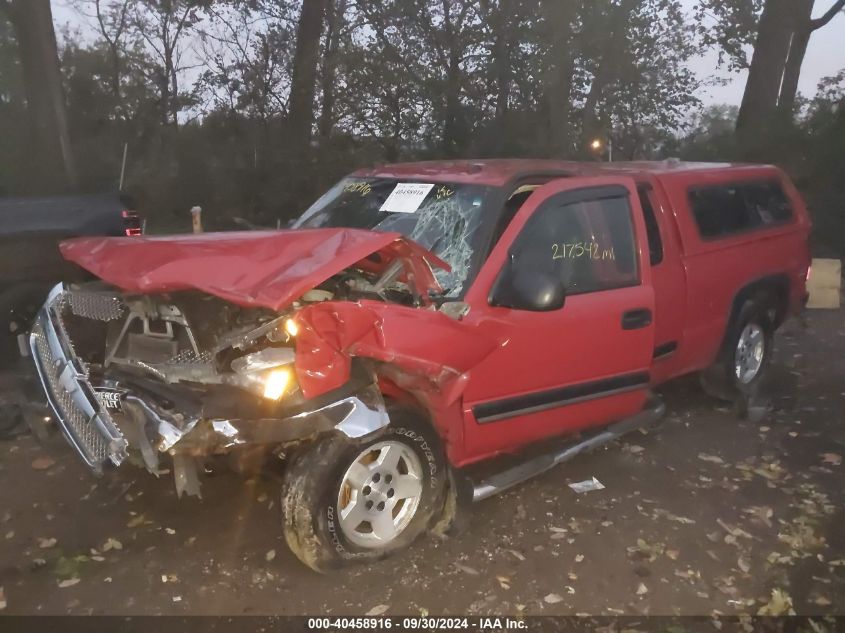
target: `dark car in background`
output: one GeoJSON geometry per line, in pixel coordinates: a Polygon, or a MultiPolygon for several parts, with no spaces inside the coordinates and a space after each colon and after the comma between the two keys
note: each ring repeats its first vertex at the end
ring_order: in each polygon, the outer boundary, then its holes
{"type": "Polygon", "coordinates": [[[29,363],[21,363],[21,351],[27,348],[20,344],[48,290],[59,281],[70,279],[81,281],[89,277],[87,273],[62,257],[58,248],[59,242],[68,238],[84,236],[133,236],[142,234],[142,222],[129,199],[120,193],[39,197],[0,197],[0,370],[7,374],[13,369],[15,374],[3,376],[3,397],[0,406],[12,415],[0,416],[3,421],[0,435],[20,426],[21,418],[15,411],[25,399],[27,378],[19,373],[29,367],[29,363]],[[18,385],[21,379],[25,386],[18,385]]]}

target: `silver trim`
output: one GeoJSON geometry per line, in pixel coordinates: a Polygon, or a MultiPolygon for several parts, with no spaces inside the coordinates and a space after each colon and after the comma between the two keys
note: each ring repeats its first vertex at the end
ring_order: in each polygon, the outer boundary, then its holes
{"type": "Polygon", "coordinates": [[[89,381],[83,365],[76,356],[62,324],[60,312],[63,306],[64,285],[58,284],[50,292],[46,302],[40,311],[29,339],[29,345],[33,360],[48,402],[59,426],[68,441],[87,465],[97,473],[101,472],[104,463],[109,462],[118,467],[127,456],[127,442],[108,414],[101,406],[89,381]],[[76,416],[78,420],[69,419],[76,416]]]}
{"type": "Polygon", "coordinates": [[[599,447],[617,439],[630,431],[653,424],[664,415],[666,407],[662,401],[654,400],[646,409],[632,417],[612,425],[600,432],[582,441],[552,453],[548,453],[519,464],[478,483],[473,486],[473,501],[479,501],[509,489],[547,471],[556,466],[577,456],[582,453],[599,447]]]}

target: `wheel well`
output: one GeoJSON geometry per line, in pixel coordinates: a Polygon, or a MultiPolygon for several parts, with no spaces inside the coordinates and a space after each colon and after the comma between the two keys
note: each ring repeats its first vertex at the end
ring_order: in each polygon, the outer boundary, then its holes
{"type": "Polygon", "coordinates": [[[394,402],[410,408],[416,410],[424,423],[430,427],[432,431],[440,437],[443,444],[443,450],[447,452],[447,440],[443,430],[439,428],[435,421],[435,417],[434,413],[423,399],[413,392],[401,387],[388,377],[382,374],[378,374],[378,381],[379,388],[386,402],[394,402]]]}
{"type": "Polygon", "coordinates": [[[784,274],[778,274],[765,277],[754,281],[741,288],[735,296],[731,306],[731,310],[725,328],[721,349],[723,352],[733,325],[743,305],[747,300],[760,296],[766,296],[775,310],[774,326],[776,330],[782,323],[787,312],[789,299],[790,283],[788,276],[784,274]]]}

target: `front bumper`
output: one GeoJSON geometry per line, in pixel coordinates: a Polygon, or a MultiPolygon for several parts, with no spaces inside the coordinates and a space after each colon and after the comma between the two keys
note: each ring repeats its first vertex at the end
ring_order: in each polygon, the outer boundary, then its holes
{"type": "Polygon", "coordinates": [[[104,465],[109,462],[117,467],[126,459],[128,443],[109,415],[100,405],[84,367],[75,354],[65,331],[61,316],[64,305],[65,294],[62,286],[58,285],[52,289],[34,324],[30,337],[29,344],[35,367],[56,421],[67,440],[87,465],[96,472],[101,472],[104,465]]]}
{"type": "Polygon", "coordinates": [[[225,399],[234,404],[225,416],[209,412],[203,404],[207,393],[131,376],[117,385],[124,391],[122,413],[110,412],[101,403],[84,362],[77,356],[63,321],[63,314],[72,307],[68,302],[68,291],[60,284],[52,290],[34,325],[29,342],[36,369],[59,428],[82,459],[93,471],[100,473],[107,464],[118,466],[125,461],[130,449],[139,452],[150,472],[158,473],[159,455],[166,453],[172,456],[195,457],[225,452],[238,447],[282,444],[306,439],[322,433],[339,432],[350,438],[364,437],[385,427],[390,422],[377,384],[357,382],[326,399],[298,404],[293,410],[266,417],[255,416],[255,407],[238,407],[238,394],[225,399]]]}

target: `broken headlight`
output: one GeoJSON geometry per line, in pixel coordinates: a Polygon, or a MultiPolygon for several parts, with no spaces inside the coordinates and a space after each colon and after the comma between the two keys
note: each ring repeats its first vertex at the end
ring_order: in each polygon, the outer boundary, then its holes
{"type": "Polygon", "coordinates": [[[237,377],[237,382],[242,386],[270,400],[278,401],[295,387],[295,380],[293,365],[295,355],[293,349],[269,347],[263,350],[233,360],[231,366],[237,377]]]}

